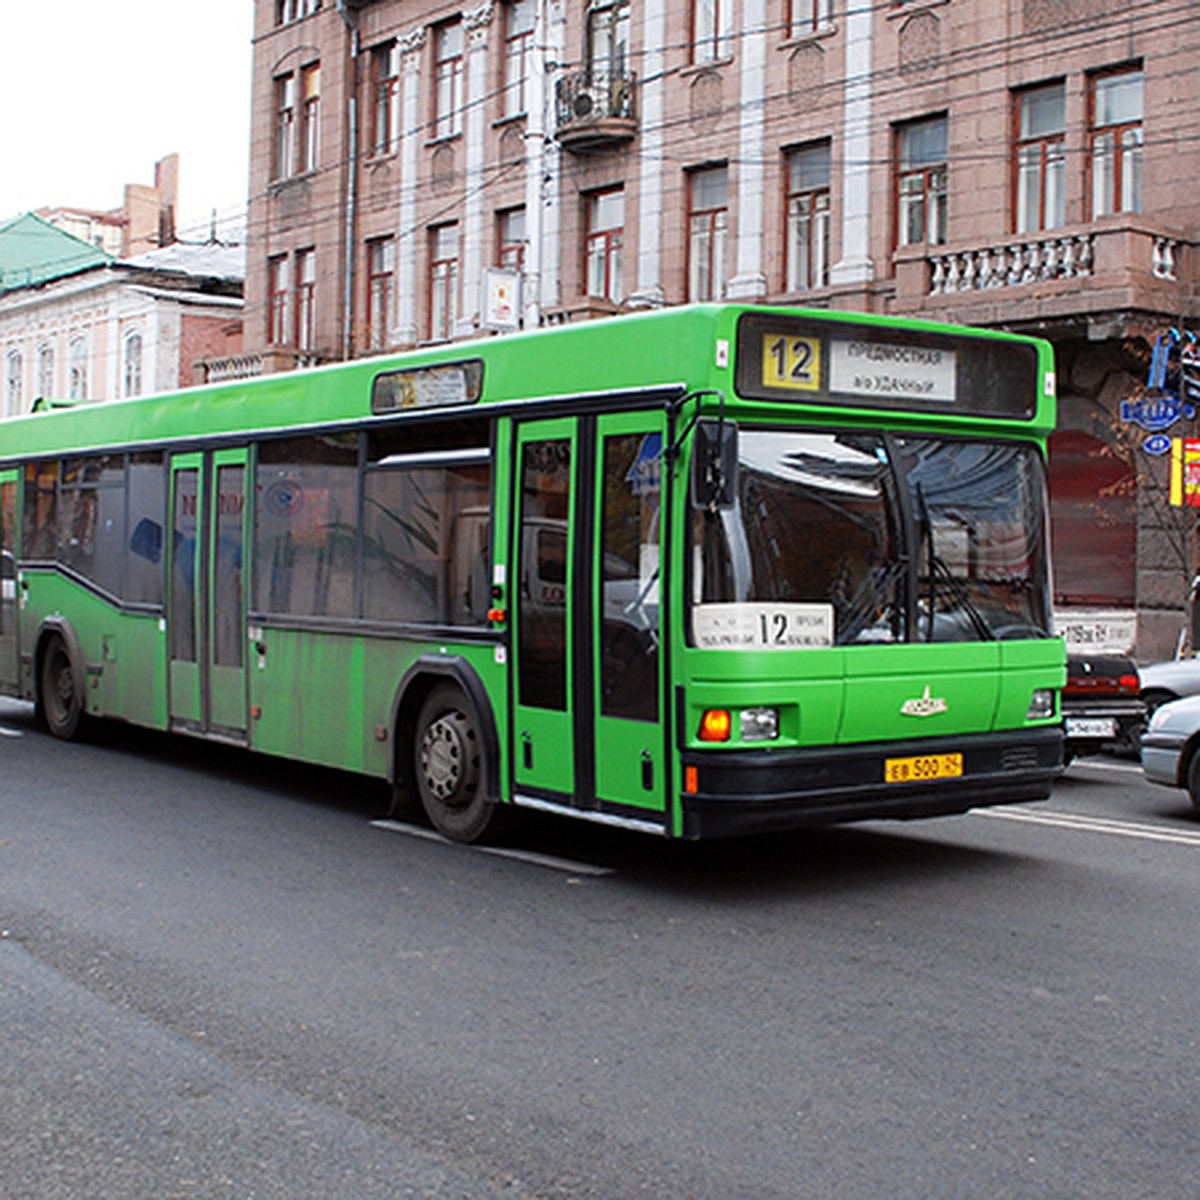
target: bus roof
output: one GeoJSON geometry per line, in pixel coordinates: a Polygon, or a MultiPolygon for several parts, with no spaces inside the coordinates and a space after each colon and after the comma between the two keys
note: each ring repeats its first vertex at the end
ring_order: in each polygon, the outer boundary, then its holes
{"type": "MultiPolygon", "coordinates": [[[[919,338],[923,335],[1035,347],[1039,378],[1037,412],[1020,423],[1020,431],[1045,434],[1053,427],[1052,358],[1048,343],[1015,335],[888,317],[775,307],[712,304],[674,307],[525,333],[452,344],[143,397],[64,407],[48,400],[40,411],[0,423],[0,459],[135,446],[153,447],[178,440],[196,441],[368,421],[382,412],[371,403],[379,376],[398,380],[406,399],[385,411],[387,416],[427,403],[408,385],[427,376],[443,385],[449,365],[482,363],[482,389],[477,399],[484,405],[544,398],[590,396],[665,388],[684,390],[720,389],[734,400],[734,353],[739,319],[746,314],[775,315],[833,329],[842,324],[919,338]]],[[[437,405],[472,403],[451,386],[428,389],[437,405]]]]}

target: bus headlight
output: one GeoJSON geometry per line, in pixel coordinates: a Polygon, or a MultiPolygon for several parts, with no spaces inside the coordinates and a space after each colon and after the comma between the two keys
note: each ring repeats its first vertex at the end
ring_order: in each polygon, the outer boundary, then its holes
{"type": "Polygon", "coordinates": [[[779,714],[777,709],[766,707],[743,709],[740,716],[740,728],[742,741],[776,740],[779,735],[779,714]]]}
{"type": "Polygon", "coordinates": [[[1026,716],[1026,720],[1041,720],[1053,717],[1055,713],[1056,694],[1053,689],[1038,689],[1033,692],[1026,716]]]}

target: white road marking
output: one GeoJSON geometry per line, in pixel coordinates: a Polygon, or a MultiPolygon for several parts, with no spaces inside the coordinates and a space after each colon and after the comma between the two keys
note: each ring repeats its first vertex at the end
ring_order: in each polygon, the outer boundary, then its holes
{"type": "Polygon", "coordinates": [[[1174,830],[1161,827],[1106,818],[1034,810],[1018,806],[1008,806],[973,810],[974,815],[1086,832],[1107,834],[1141,840],[1164,842],[1200,848],[1200,831],[1174,830]]]}
{"type": "Polygon", "coordinates": [[[1102,761],[1081,760],[1077,759],[1072,762],[1069,770],[1080,768],[1116,773],[1142,775],[1142,769],[1140,765],[1102,761]]]}
{"type": "Polygon", "coordinates": [[[451,841],[433,830],[392,820],[378,820],[370,822],[373,827],[435,842],[461,849],[467,849],[497,857],[514,860],[571,874],[595,877],[602,877],[614,874],[614,869],[514,848],[476,845],[466,846],[451,841]]]}

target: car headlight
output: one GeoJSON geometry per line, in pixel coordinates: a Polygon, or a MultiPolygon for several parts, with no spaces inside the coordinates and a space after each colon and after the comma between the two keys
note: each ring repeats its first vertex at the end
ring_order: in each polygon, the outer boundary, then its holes
{"type": "Polygon", "coordinates": [[[1051,689],[1036,689],[1032,694],[1026,716],[1026,720],[1043,720],[1053,717],[1055,713],[1055,691],[1051,689]]]}

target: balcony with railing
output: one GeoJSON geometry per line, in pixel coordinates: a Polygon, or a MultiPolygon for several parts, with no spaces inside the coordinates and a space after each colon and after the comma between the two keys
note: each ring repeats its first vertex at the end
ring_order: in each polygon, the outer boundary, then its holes
{"type": "Polygon", "coordinates": [[[938,315],[972,323],[1047,328],[1115,314],[1190,312],[1197,299],[1182,262],[1195,249],[1191,242],[1134,214],[1089,225],[1012,236],[971,244],[901,248],[896,254],[894,311],[907,315],[938,315]]]}
{"type": "Polygon", "coordinates": [[[556,136],[562,147],[577,153],[588,153],[615,147],[630,142],[637,134],[636,95],[636,77],[630,73],[591,69],[559,77],[556,83],[556,136]]]}

